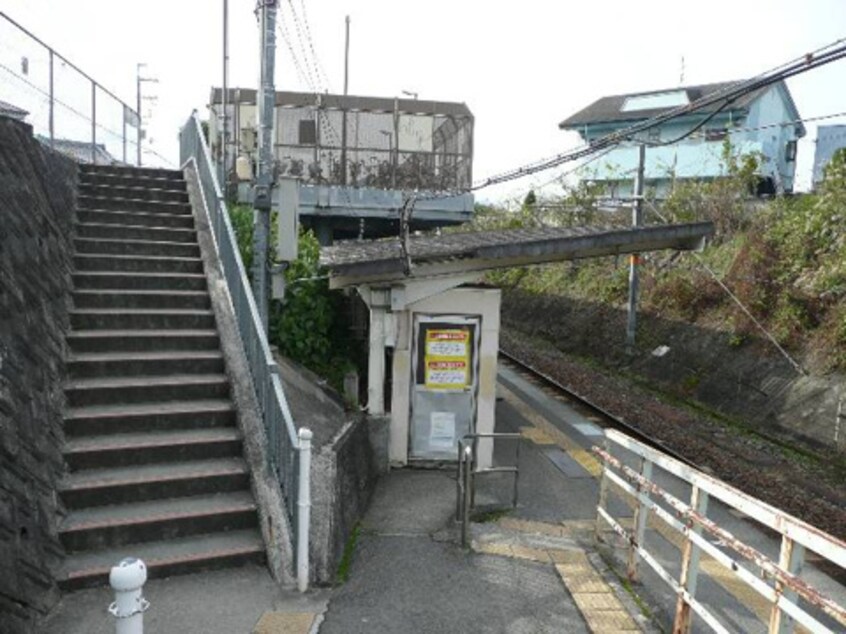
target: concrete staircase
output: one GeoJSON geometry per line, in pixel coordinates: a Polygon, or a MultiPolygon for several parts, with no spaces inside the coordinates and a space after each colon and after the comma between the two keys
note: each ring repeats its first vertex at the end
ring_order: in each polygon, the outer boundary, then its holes
{"type": "Polygon", "coordinates": [[[58,492],[68,512],[58,531],[68,555],[59,576],[59,586],[68,589],[106,583],[109,568],[127,555],[145,559],[151,577],[264,560],[265,553],[236,421],[192,215],[181,171],[82,166],[79,192],[73,302],[68,343],[65,426],[67,475],[58,492]]]}

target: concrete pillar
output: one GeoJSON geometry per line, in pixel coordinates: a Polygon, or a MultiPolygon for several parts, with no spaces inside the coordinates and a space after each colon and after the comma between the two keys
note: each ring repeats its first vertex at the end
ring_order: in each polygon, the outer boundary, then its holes
{"type": "MultiPolygon", "coordinates": [[[[372,416],[379,416],[384,414],[384,396],[385,362],[384,342],[385,338],[385,321],[386,307],[373,302],[370,308],[370,325],[368,371],[368,413],[372,416]]],[[[374,290],[374,298],[378,292],[374,290]]]]}

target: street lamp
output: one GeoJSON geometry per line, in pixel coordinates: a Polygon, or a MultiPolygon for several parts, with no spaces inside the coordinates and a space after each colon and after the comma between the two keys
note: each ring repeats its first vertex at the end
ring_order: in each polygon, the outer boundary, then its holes
{"type": "Polygon", "coordinates": [[[419,96],[419,93],[411,91],[405,90],[403,90],[400,92],[404,95],[411,97],[415,100],[417,100],[419,96]]]}

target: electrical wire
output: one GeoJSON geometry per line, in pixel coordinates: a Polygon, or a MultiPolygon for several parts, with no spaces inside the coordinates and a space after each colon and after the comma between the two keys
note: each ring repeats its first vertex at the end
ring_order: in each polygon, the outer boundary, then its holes
{"type": "MultiPolygon", "coordinates": [[[[692,251],[694,256],[702,267],[708,272],[721,288],[778,350],[798,373],[803,376],[808,376],[807,371],[781,346],[777,340],[753,315],[750,311],[743,303],[728,287],[705,261],[699,253],[692,251]]],[[[668,223],[668,219],[660,212],[652,201],[645,197],[642,198],[652,210],[664,223],[668,223]]]]}
{"type": "MultiPolygon", "coordinates": [[[[780,65],[773,70],[768,71],[751,79],[737,82],[725,88],[706,95],[692,103],[678,107],[602,137],[573,151],[560,154],[518,167],[490,177],[464,191],[476,191],[490,186],[507,182],[558,166],[564,163],[579,159],[610,147],[616,147],[626,139],[680,117],[695,112],[719,102],[733,101],[751,92],[846,57],[846,48],[843,44],[845,37],[808,54],[780,65]]],[[[444,194],[432,197],[443,198],[444,194]]]]}

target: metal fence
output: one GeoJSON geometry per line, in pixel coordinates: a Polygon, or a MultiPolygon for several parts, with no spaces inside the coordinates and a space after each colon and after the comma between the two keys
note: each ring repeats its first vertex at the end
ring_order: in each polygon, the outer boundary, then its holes
{"type": "MultiPolygon", "coordinates": [[[[472,185],[473,118],[463,105],[420,102],[425,112],[413,112],[415,101],[321,95],[314,95],[309,103],[297,98],[295,104],[276,102],[274,133],[275,168],[277,175],[294,177],[310,185],[333,185],[426,191],[464,190],[472,185]]],[[[235,157],[244,156],[254,161],[257,155],[256,106],[238,90],[234,90],[226,113],[231,125],[227,147],[227,165],[234,165],[235,157]]],[[[211,109],[210,143],[214,157],[218,160],[222,149],[220,135],[221,105],[213,102],[211,109]]]]}
{"type": "Polygon", "coordinates": [[[4,13],[0,12],[0,112],[31,124],[37,137],[43,142],[80,162],[100,164],[138,164],[140,135],[139,113],[63,56],[4,13]]]}
{"type": "Polygon", "coordinates": [[[607,523],[627,543],[629,579],[637,580],[639,560],[644,562],[678,595],[672,632],[689,633],[694,615],[715,632],[727,633],[731,631],[721,618],[719,606],[711,605],[698,589],[704,576],[726,579],[725,587],[735,586],[738,599],[763,619],[770,634],[793,632],[794,622],[812,632],[842,632],[846,626],[846,608],[810,584],[804,570],[807,550],[816,554],[819,559],[842,569],[846,566],[846,543],[728,485],[614,430],[605,430],[606,444],[604,450],[594,446],[594,451],[604,463],[597,520],[597,536],[601,537],[603,525],[607,523]],[[775,535],[777,541],[772,545],[757,531],[748,541],[753,541],[754,547],[734,535],[717,519],[721,515],[742,517],[764,528],[764,534],[775,535]],[[650,517],[655,518],[655,532],[668,542],[680,546],[680,560],[660,555],[655,543],[651,546],[646,532],[650,517]],[[624,527],[622,517],[613,517],[609,500],[611,494],[619,495],[635,508],[630,527],[624,527]],[[666,483],[663,487],[657,483],[660,477],[666,483]],[[717,513],[719,506],[727,513],[717,513]],[[689,494],[688,502],[680,498],[689,494]]]}
{"type": "Polygon", "coordinates": [[[215,243],[250,370],[267,437],[269,466],[281,485],[287,512],[292,528],[296,525],[297,565],[300,577],[304,567],[307,580],[309,484],[309,459],[311,432],[305,429],[296,430],[279,375],[279,368],[272,355],[241,257],[225,201],[197,113],[195,111],[180,131],[180,161],[183,166],[193,161],[196,166],[202,195],[214,236],[215,243]]]}

